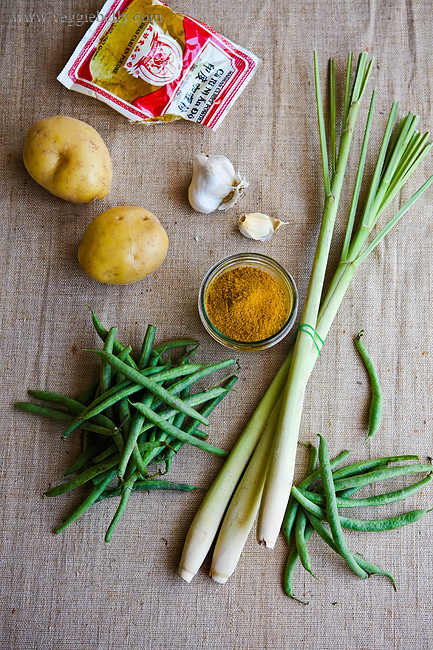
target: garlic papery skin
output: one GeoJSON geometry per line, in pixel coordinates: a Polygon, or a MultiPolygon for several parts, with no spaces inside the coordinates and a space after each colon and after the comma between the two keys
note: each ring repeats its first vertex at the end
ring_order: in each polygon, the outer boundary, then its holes
{"type": "Polygon", "coordinates": [[[248,214],[244,214],[239,217],[238,223],[239,229],[243,236],[254,240],[265,241],[269,240],[277,229],[282,225],[287,225],[286,223],[262,213],[252,213],[248,214]]]}
{"type": "Polygon", "coordinates": [[[208,214],[218,209],[223,210],[233,206],[244,192],[248,184],[235,170],[229,159],[222,155],[210,155],[200,154],[195,157],[193,175],[188,192],[188,199],[193,209],[201,213],[208,214]]]}

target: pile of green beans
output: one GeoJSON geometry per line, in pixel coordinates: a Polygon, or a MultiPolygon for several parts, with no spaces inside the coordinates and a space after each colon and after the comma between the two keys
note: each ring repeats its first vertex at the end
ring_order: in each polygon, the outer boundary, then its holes
{"type": "Polygon", "coordinates": [[[287,595],[300,602],[307,604],[293,594],[293,580],[298,560],[307,571],[316,578],[313,572],[307,544],[314,531],[327,543],[329,547],[342,557],[355,574],[363,578],[376,574],[388,577],[396,590],[395,581],[391,574],[367,561],[350,551],[342,529],[348,529],[364,532],[372,532],[392,530],[417,521],[430,510],[420,509],[412,510],[403,514],[383,519],[360,520],[341,516],[339,509],[366,506],[381,506],[402,500],[418,492],[433,480],[433,466],[429,464],[409,463],[389,466],[393,463],[408,461],[420,461],[417,455],[403,455],[379,458],[355,463],[336,469],[349,455],[349,451],[343,451],[336,459],[330,460],[328,446],[323,437],[319,435],[319,449],[310,444],[310,455],[307,476],[297,487],[293,485],[283,524],[283,532],[288,543],[293,531],[295,541],[287,560],[284,577],[284,589],[287,595]],[[353,498],[352,495],[372,483],[405,475],[428,473],[415,483],[399,489],[367,497],[353,498]]]}
{"type": "Polygon", "coordinates": [[[109,541],[125,509],[132,492],[163,489],[189,491],[197,488],[188,484],[181,484],[158,478],[169,471],[173,458],[185,443],[216,455],[225,456],[229,453],[206,442],[207,434],[199,426],[209,424],[208,417],[236,383],[239,364],[234,358],[215,363],[196,364],[190,361],[198,349],[198,341],[190,339],[178,339],[155,345],[156,328],[152,324],[147,327],[139,353],[135,359],[131,347],[122,345],[116,338],[117,328],[105,329],[91,309],[93,325],[103,344],[103,350],[92,350],[100,359],[99,379],[86,388],[77,399],[49,391],[29,390],[29,394],[41,403],[29,402],[14,403],[16,409],[66,424],[62,437],[64,444],[71,433],[81,428],[82,449],[80,454],[66,472],[67,481],[44,492],[44,497],[57,497],[85,484],[91,488],[83,503],[54,531],[59,534],[93,505],[106,498],[119,497],[119,504],[105,535],[105,541],[109,541]],[[200,381],[231,366],[236,367],[208,388],[191,390],[200,381]]]}

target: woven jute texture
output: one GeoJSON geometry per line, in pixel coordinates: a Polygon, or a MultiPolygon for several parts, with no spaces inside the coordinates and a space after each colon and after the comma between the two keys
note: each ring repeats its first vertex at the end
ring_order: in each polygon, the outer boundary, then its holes
{"type": "MultiPolygon", "coordinates": [[[[289,547],[281,534],[273,551],[259,547],[253,527],[235,572],[224,586],[209,579],[210,556],[189,585],[176,574],[189,523],[224,461],[186,445],[174,460],[169,479],[199,486],[202,491],[134,493],[110,543],[103,538],[117,506],[115,498],[97,504],[60,535],[53,532],[88,493],[86,486],[55,499],[41,498],[47,487],[63,482],[63,473],[79,453],[80,433],[61,443],[62,425],[15,411],[12,403],[27,399],[27,389],[40,388],[75,396],[98,375],[98,359],[87,350],[100,346],[86,304],[92,307],[105,327],[118,326],[118,339],[138,349],[148,323],[157,327],[157,342],[184,336],[201,340],[196,358],[203,362],[226,359],[231,353],[208,336],[200,321],[196,302],[202,278],[213,264],[228,254],[252,251],[272,256],[293,275],[304,303],[324,202],[323,182],[315,100],[313,53],[317,49],[324,96],[329,58],[335,58],[338,95],[343,96],[347,55],[364,51],[376,59],[356,130],[330,256],[330,269],[337,265],[371,92],[378,89],[365,176],[370,179],[392,101],[399,102],[399,116],[412,111],[420,116],[420,131],[433,130],[432,3],[419,0],[325,1],[241,0],[235,3],[175,0],[170,7],[198,19],[260,57],[259,68],[216,132],[188,121],[137,127],[100,101],[66,89],[55,79],[89,26],[77,18],[99,11],[98,0],[60,0],[55,3],[2,0],[0,7],[1,59],[0,165],[1,243],[1,310],[0,647],[5,650],[191,650],[224,648],[234,650],[426,650],[433,647],[432,617],[433,573],[432,513],[406,528],[376,534],[347,531],[349,548],[392,573],[398,590],[383,576],[361,580],[314,534],[308,545],[316,579],[297,566],[293,590],[307,605],[290,600],[283,591],[283,574],[289,547]],[[87,121],[101,133],[113,160],[113,184],[107,197],[87,205],[73,205],[51,195],[32,180],[21,163],[25,133],[34,121],[60,113],[87,121]],[[145,206],[159,217],[170,239],[166,261],[154,274],[135,284],[120,286],[100,284],[85,276],[77,261],[77,249],[87,224],[102,211],[121,204],[145,206]],[[236,207],[204,216],[194,212],[186,199],[195,154],[226,154],[250,185],[236,207]],[[263,212],[287,222],[268,243],[244,239],[237,229],[237,218],[243,212],[263,212]]],[[[431,189],[417,202],[356,272],[307,385],[299,441],[317,445],[319,432],[326,438],[332,457],[348,448],[351,461],[412,452],[425,462],[432,454],[432,376],[433,222],[431,189]],[[384,399],[382,427],[373,439],[364,445],[371,393],[367,374],[353,342],[360,329],[380,376],[384,399]]],[[[210,417],[209,441],[230,450],[293,343],[301,315],[286,340],[265,352],[241,353],[238,385],[210,417]]],[[[357,517],[385,517],[415,508],[431,508],[433,493],[429,487],[406,501],[377,510],[355,511],[357,517]]],[[[432,155],[428,155],[388,212],[390,217],[433,172],[432,155]]],[[[309,449],[300,445],[296,461],[295,483],[305,475],[309,449]]]]}

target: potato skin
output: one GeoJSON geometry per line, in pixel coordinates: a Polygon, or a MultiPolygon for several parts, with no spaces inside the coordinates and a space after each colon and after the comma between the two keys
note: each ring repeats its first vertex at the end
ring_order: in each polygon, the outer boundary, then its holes
{"type": "Polygon", "coordinates": [[[106,196],[110,188],[112,177],[112,166],[109,152],[99,133],[88,124],[78,119],[62,115],[58,115],[40,120],[31,126],[26,135],[23,153],[23,162],[29,174],[35,181],[54,195],[71,203],[88,203],[94,199],[106,196]]]}
{"type": "Polygon", "coordinates": [[[99,282],[118,285],[137,282],[157,269],[165,259],[168,246],[168,238],[164,229],[155,215],[144,208],[132,206],[120,206],[108,210],[97,216],[87,227],[78,250],[78,260],[85,273],[90,277],[99,282]]]}

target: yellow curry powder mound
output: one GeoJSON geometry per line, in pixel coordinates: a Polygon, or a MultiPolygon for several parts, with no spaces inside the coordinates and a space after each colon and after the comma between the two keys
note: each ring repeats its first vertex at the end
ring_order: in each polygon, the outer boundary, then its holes
{"type": "Polygon", "coordinates": [[[285,323],[290,314],[291,306],[282,288],[277,280],[268,273],[256,267],[246,266],[227,271],[213,281],[208,290],[206,297],[206,308],[208,316],[216,329],[226,336],[238,341],[249,342],[261,341],[271,336],[280,330],[285,323]]]}

